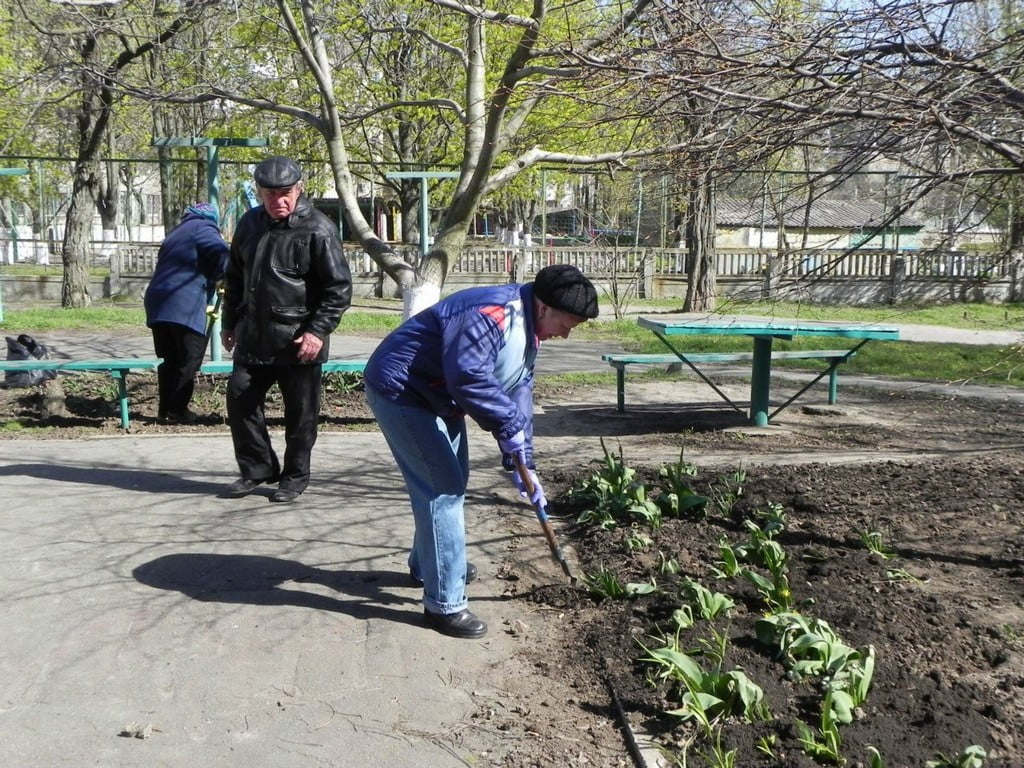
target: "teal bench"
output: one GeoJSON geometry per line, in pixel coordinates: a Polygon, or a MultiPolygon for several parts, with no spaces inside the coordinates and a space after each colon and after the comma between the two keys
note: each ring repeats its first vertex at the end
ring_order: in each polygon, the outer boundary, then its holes
{"type": "MultiPolygon", "coordinates": [[[[610,364],[616,371],[617,412],[625,413],[625,374],[627,367],[634,365],[665,365],[689,362],[693,368],[694,364],[719,363],[752,362],[753,352],[736,352],[734,353],[705,353],[683,354],[684,359],[677,355],[669,353],[657,354],[603,354],[602,359],[610,364]]],[[[823,359],[828,361],[828,368],[819,375],[819,379],[827,373],[829,377],[829,404],[835,404],[837,400],[838,378],[838,366],[851,358],[856,352],[856,348],[842,350],[812,350],[772,351],[772,360],[823,359]]],[[[808,385],[786,403],[786,406],[808,389],[808,385]]],[[[699,375],[711,384],[698,370],[699,375]]]]}
{"type": "MultiPolygon", "coordinates": [[[[117,382],[120,419],[122,428],[126,431],[130,429],[129,406],[126,381],[129,373],[135,371],[155,371],[161,362],[161,358],[109,358],[107,359],[77,360],[49,359],[6,361],[0,360],[0,372],[33,370],[64,371],[109,372],[117,382]]],[[[363,372],[368,360],[331,359],[323,364],[323,371],[363,372]]],[[[230,372],[233,364],[231,360],[203,362],[200,372],[209,374],[230,372]]]]}
{"type": "Polygon", "coordinates": [[[107,359],[77,360],[48,359],[9,361],[0,361],[0,372],[37,370],[60,371],[109,372],[117,382],[118,394],[118,403],[122,428],[128,432],[130,424],[129,420],[127,386],[126,382],[128,373],[134,371],[155,371],[161,362],[160,358],[109,358],[107,359]]]}
{"type": "MultiPolygon", "coordinates": [[[[368,362],[366,359],[329,359],[323,363],[322,368],[324,372],[363,372],[368,362]]],[[[230,373],[234,362],[229,359],[218,361],[207,361],[202,364],[200,372],[206,374],[230,373]]]]}

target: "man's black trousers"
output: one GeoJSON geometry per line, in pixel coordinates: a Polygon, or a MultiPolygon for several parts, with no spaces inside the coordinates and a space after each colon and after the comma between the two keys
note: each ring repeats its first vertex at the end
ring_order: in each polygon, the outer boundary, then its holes
{"type": "Polygon", "coordinates": [[[311,452],[316,440],[321,398],[322,366],[318,364],[244,365],[236,361],[228,382],[227,411],[236,458],[242,478],[260,481],[280,480],[279,487],[302,492],[309,482],[311,452]],[[267,393],[276,382],[283,398],[285,426],[285,451],[282,465],[272,447],[265,416],[265,404],[267,393]]]}

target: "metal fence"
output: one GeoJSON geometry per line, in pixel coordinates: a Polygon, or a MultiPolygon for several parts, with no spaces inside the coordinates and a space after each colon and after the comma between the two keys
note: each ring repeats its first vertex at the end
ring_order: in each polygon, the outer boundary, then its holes
{"type": "MultiPolygon", "coordinates": [[[[984,279],[1005,279],[1009,277],[1013,258],[1007,254],[958,251],[818,250],[777,251],[764,249],[719,249],[716,254],[716,275],[723,277],[748,277],[769,275],[782,278],[808,276],[882,278],[892,276],[897,263],[905,277],[954,277],[984,279]]],[[[682,249],[599,247],[487,247],[471,246],[464,249],[452,265],[450,274],[512,274],[519,259],[525,275],[529,275],[550,264],[573,263],[587,274],[604,275],[608,274],[685,278],[687,271],[687,252],[682,249]]],[[[112,271],[125,275],[150,275],[154,270],[159,244],[146,242],[96,243],[91,266],[110,266],[112,271]]],[[[19,240],[16,250],[11,240],[0,238],[0,254],[8,254],[7,263],[14,263],[13,254],[53,253],[48,242],[19,240]]],[[[379,271],[368,256],[357,247],[346,243],[346,251],[354,272],[369,273],[379,271]]],[[[409,261],[415,261],[416,248],[397,246],[409,261]]],[[[60,255],[50,255],[44,263],[60,265],[60,255]]]]}
{"type": "MultiPolygon", "coordinates": [[[[906,276],[925,277],[966,277],[992,279],[1003,279],[1009,276],[1012,259],[1006,254],[990,254],[955,251],[806,250],[781,252],[759,249],[732,249],[716,251],[716,274],[725,278],[771,274],[778,277],[819,276],[881,278],[891,276],[899,263],[906,276]]],[[[687,252],[681,249],[543,247],[539,248],[466,248],[454,263],[451,273],[511,273],[517,258],[522,258],[525,274],[531,274],[544,266],[557,263],[572,263],[588,274],[625,274],[686,277],[687,271],[687,252]]]]}

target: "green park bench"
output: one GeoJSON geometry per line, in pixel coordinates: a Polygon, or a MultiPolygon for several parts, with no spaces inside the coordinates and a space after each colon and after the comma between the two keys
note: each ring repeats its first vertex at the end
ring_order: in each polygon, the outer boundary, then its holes
{"type": "Polygon", "coordinates": [[[0,372],[31,371],[66,371],[109,372],[117,382],[119,410],[122,428],[127,432],[130,424],[129,420],[127,386],[126,381],[130,371],[155,371],[161,362],[160,358],[108,358],[90,360],[40,359],[9,361],[0,361],[0,372]]]}
{"type": "MultiPolygon", "coordinates": [[[[699,353],[678,355],[670,353],[654,354],[603,354],[602,359],[610,364],[616,371],[616,384],[617,412],[625,413],[625,374],[627,367],[635,365],[668,365],[689,362],[692,368],[695,364],[753,362],[753,352],[735,352],[733,353],[699,353]]],[[[829,366],[820,376],[829,375],[829,388],[828,403],[834,405],[837,401],[838,377],[838,366],[851,358],[856,352],[855,348],[842,350],[790,350],[786,351],[772,350],[771,360],[818,359],[827,360],[829,366]]]]}
{"type": "MultiPolygon", "coordinates": [[[[55,359],[40,359],[9,361],[0,360],[0,372],[33,371],[59,371],[109,372],[117,382],[117,395],[121,426],[126,431],[130,429],[129,406],[126,378],[131,371],[155,371],[161,362],[160,358],[107,358],[87,360],[55,359]]],[[[323,364],[323,371],[363,372],[368,360],[330,359],[323,364]]],[[[203,362],[200,373],[213,374],[230,372],[233,364],[231,360],[203,362]]]]}
{"type": "MultiPolygon", "coordinates": [[[[329,359],[323,363],[322,368],[324,372],[363,372],[369,360],[363,359],[329,359]]],[[[229,359],[218,361],[207,361],[202,364],[200,372],[206,374],[230,373],[234,362],[229,359]]]]}

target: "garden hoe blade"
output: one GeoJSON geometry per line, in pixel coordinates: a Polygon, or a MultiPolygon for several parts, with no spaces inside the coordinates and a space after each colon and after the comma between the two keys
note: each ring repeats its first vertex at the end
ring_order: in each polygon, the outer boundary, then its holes
{"type": "MultiPolygon", "coordinates": [[[[546,508],[540,505],[536,505],[535,510],[551,552],[560,565],[564,573],[570,580],[570,584],[575,584],[577,580],[571,571],[564,555],[556,540],[554,532],[548,520],[546,508]]],[[[534,486],[527,469],[521,457],[517,454],[515,458],[517,471],[521,480],[529,495],[533,494],[534,486]]]]}

